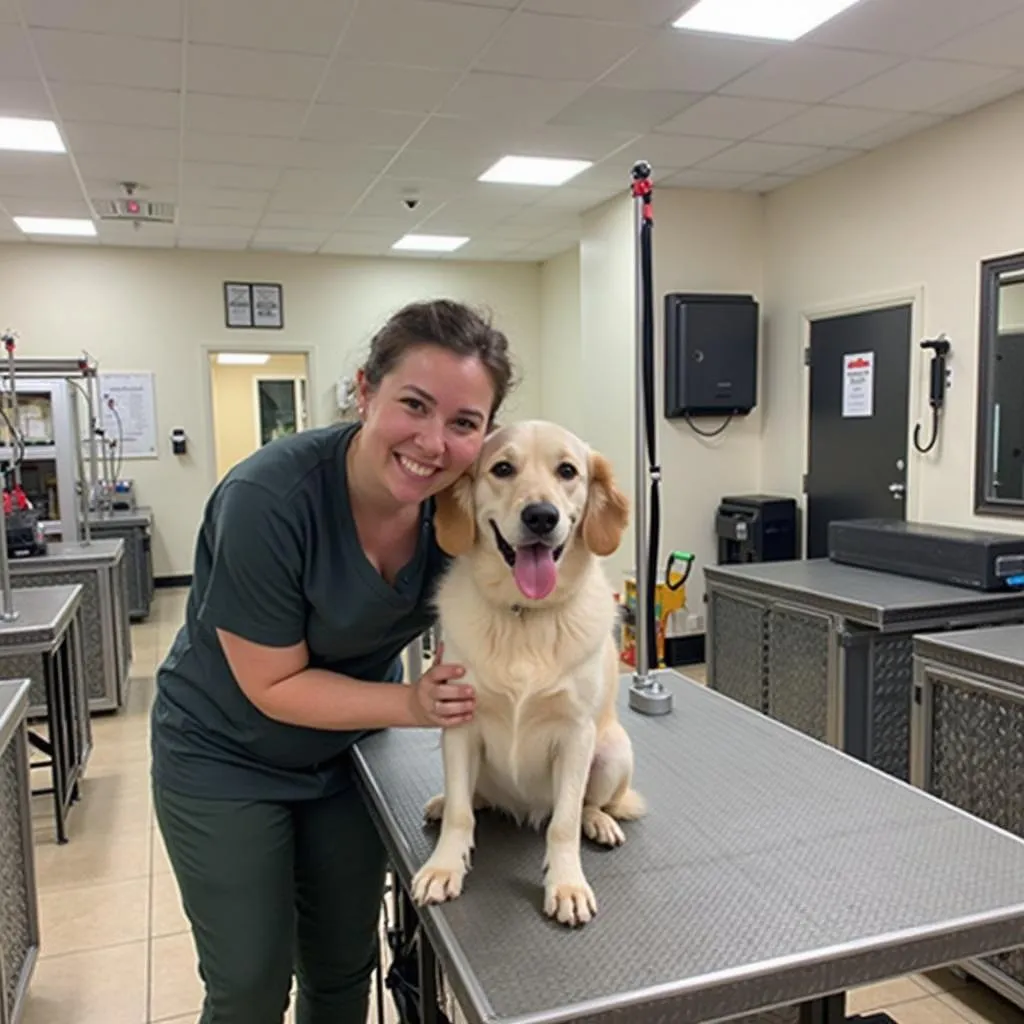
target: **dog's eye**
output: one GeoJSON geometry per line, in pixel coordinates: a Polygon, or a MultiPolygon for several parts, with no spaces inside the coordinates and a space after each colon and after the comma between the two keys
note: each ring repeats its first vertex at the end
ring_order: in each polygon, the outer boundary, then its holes
{"type": "Polygon", "coordinates": [[[509,461],[500,461],[491,466],[491,473],[498,478],[506,478],[512,476],[515,471],[514,467],[509,461]]]}
{"type": "Polygon", "coordinates": [[[557,474],[564,480],[570,480],[575,479],[578,475],[578,470],[571,463],[563,462],[557,467],[557,474]]]}

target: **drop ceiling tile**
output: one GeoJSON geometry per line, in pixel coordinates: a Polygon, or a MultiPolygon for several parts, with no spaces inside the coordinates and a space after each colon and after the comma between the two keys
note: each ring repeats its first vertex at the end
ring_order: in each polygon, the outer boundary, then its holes
{"type": "Polygon", "coordinates": [[[100,244],[149,248],[169,248],[174,246],[176,241],[176,228],[174,224],[143,224],[137,228],[130,222],[119,222],[99,221],[97,227],[100,244]]]}
{"type": "Polygon", "coordinates": [[[257,211],[261,210],[269,199],[270,194],[269,190],[220,188],[198,185],[183,185],[181,192],[181,205],[242,209],[257,211]]]}
{"type": "Polygon", "coordinates": [[[254,164],[261,165],[286,166],[293,147],[287,140],[276,138],[194,132],[186,132],[183,137],[182,149],[184,159],[197,162],[254,164]]]}
{"type": "Polygon", "coordinates": [[[797,180],[795,176],[777,175],[766,175],[757,178],[753,181],[739,187],[740,191],[751,192],[763,195],[776,190],[797,180]]]}
{"type": "Polygon", "coordinates": [[[937,46],[1019,5],[1017,0],[971,0],[970,4],[959,0],[901,0],[882,2],[857,3],[806,36],[805,41],[811,44],[907,55],[922,55],[937,46]]]}
{"type": "Polygon", "coordinates": [[[760,141],[826,146],[839,146],[848,144],[854,139],[894,124],[903,116],[896,112],[827,105],[818,105],[775,125],[755,137],[760,141]]]}
{"type": "MultiPolygon", "coordinates": [[[[179,186],[175,183],[164,183],[154,184],[138,182],[133,179],[125,179],[132,181],[136,186],[136,194],[142,198],[156,202],[178,203],[180,196],[179,186]]],[[[85,192],[91,201],[124,197],[123,182],[109,179],[84,178],[85,192]]]]}
{"type": "Polygon", "coordinates": [[[267,229],[301,231],[330,231],[334,229],[342,222],[343,218],[335,213],[327,213],[323,211],[299,212],[281,212],[276,211],[266,213],[259,222],[260,230],[267,229]]]}
{"type": "Polygon", "coordinates": [[[190,42],[269,51],[275,50],[307,55],[329,55],[354,7],[354,0],[305,0],[297,10],[293,0],[259,0],[258,4],[250,0],[203,0],[190,6],[188,28],[190,42]]]}
{"type": "Polygon", "coordinates": [[[214,134],[222,133],[287,138],[293,138],[301,127],[307,104],[295,101],[259,99],[249,97],[208,95],[189,91],[185,96],[184,115],[186,130],[214,134]]]}
{"type": "Polygon", "coordinates": [[[424,121],[423,117],[418,114],[372,110],[364,106],[317,103],[307,117],[300,134],[301,138],[320,142],[357,144],[361,146],[402,146],[424,121]]]}
{"type": "Polygon", "coordinates": [[[234,96],[245,96],[272,99],[309,101],[312,97],[327,65],[326,58],[311,55],[251,50],[219,46],[189,45],[187,49],[187,77],[189,91],[234,96]]]}
{"type": "Polygon", "coordinates": [[[525,0],[522,9],[537,13],[561,15],[588,19],[596,21],[611,21],[655,27],[663,27],[676,19],[685,5],[685,0],[525,0]]]}
{"type": "Polygon", "coordinates": [[[586,21],[582,19],[517,12],[504,25],[476,63],[478,70],[530,76],[548,80],[590,81],[605,73],[651,36],[650,30],[619,24],[586,21]]]}
{"type": "Polygon", "coordinates": [[[66,121],[63,125],[63,131],[69,147],[76,155],[93,154],[108,154],[119,157],[132,157],[169,161],[177,159],[179,152],[179,132],[174,129],[115,125],[96,122],[78,122],[66,121]]]}
{"type": "Polygon", "coordinates": [[[405,211],[402,215],[393,214],[384,216],[367,215],[358,213],[349,213],[342,222],[342,229],[346,232],[376,235],[388,235],[397,238],[411,230],[420,218],[405,211]]]}
{"type": "MultiPolygon", "coordinates": [[[[53,116],[51,105],[41,82],[36,78],[6,78],[7,71],[2,70],[4,77],[0,78],[0,116],[31,117],[49,118],[53,116]]],[[[0,40],[2,40],[2,29],[0,29],[0,40]]]]}
{"type": "Polygon", "coordinates": [[[412,182],[419,180],[439,180],[468,183],[474,181],[500,158],[502,151],[496,147],[475,153],[460,151],[418,149],[414,144],[401,152],[387,168],[387,176],[412,182]]]}
{"type": "Polygon", "coordinates": [[[461,70],[466,69],[507,16],[507,11],[447,2],[410,2],[406,0],[372,0],[372,3],[361,3],[346,32],[338,53],[342,58],[390,63],[442,70],[461,70]]]}
{"type": "Polygon", "coordinates": [[[786,174],[794,176],[808,176],[849,161],[863,155],[863,150],[853,148],[838,147],[827,149],[823,152],[807,159],[799,161],[786,169],[786,174]]]}
{"type": "Polygon", "coordinates": [[[956,96],[943,101],[929,110],[938,114],[955,115],[961,114],[1015,94],[1024,89],[1024,71],[1015,71],[989,84],[973,90],[969,90],[956,96]]]}
{"type": "Polygon", "coordinates": [[[897,65],[900,58],[890,55],[795,44],[795,48],[785,50],[723,86],[720,91],[726,95],[799,102],[821,102],[897,65]]]}
{"type": "Polygon", "coordinates": [[[53,197],[2,197],[0,201],[12,217],[23,216],[83,218],[92,218],[92,211],[83,196],[78,198],[70,197],[65,198],[53,197]]]}
{"type": "Polygon", "coordinates": [[[1024,67],[1024,8],[1013,12],[949,40],[936,48],[930,55],[937,58],[970,61],[977,63],[1020,68],[1024,67]]]}
{"type": "Polygon", "coordinates": [[[573,179],[571,183],[574,187],[615,186],[627,190],[629,186],[631,169],[638,160],[645,160],[651,164],[654,182],[657,183],[670,176],[677,170],[691,166],[727,148],[733,143],[729,140],[651,133],[630,144],[573,179]]]}
{"type": "Polygon", "coordinates": [[[893,111],[919,112],[931,110],[941,103],[952,100],[963,93],[989,86],[1013,73],[1006,69],[949,61],[915,59],[906,62],[858,86],[835,95],[831,101],[840,105],[868,107],[893,111]]]}
{"type": "Polygon", "coordinates": [[[550,119],[549,124],[615,129],[639,133],[652,130],[657,124],[677,116],[701,98],[699,94],[667,91],[651,91],[594,85],[550,119]]]}
{"type": "Polygon", "coordinates": [[[479,152],[480,148],[497,146],[500,152],[507,152],[508,134],[506,126],[499,122],[482,117],[472,118],[434,115],[427,118],[410,144],[418,149],[445,150],[456,152],[479,152]]]}
{"type": "Polygon", "coordinates": [[[754,173],[761,175],[781,172],[797,162],[821,154],[821,147],[744,141],[709,158],[699,165],[701,169],[719,170],[754,173]]]}
{"type": "Polygon", "coordinates": [[[255,246],[274,245],[301,245],[317,248],[325,242],[331,233],[327,228],[309,229],[279,228],[260,227],[254,234],[249,245],[255,246]]]}
{"type": "Polygon", "coordinates": [[[478,71],[471,71],[450,93],[438,109],[439,114],[467,118],[492,118],[503,123],[543,123],[583,93],[588,87],[588,82],[550,80],[478,71]]]}
{"type": "Polygon", "coordinates": [[[0,68],[5,79],[36,80],[37,72],[32,60],[28,37],[19,25],[0,24],[0,68]]]}
{"type": "Polygon", "coordinates": [[[680,171],[665,182],[666,187],[705,190],[736,190],[760,176],[755,172],[734,172],[696,168],[691,168],[680,171]]]}
{"type": "Polygon", "coordinates": [[[218,188],[230,188],[268,190],[275,186],[281,173],[279,168],[240,164],[227,164],[184,161],[181,168],[182,185],[218,188]]]}
{"type": "Polygon", "coordinates": [[[245,247],[252,235],[252,231],[247,229],[228,226],[211,225],[201,227],[179,227],[177,234],[179,246],[183,247],[240,249],[245,247]]]}
{"type": "Polygon", "coordinates": [[[134,38],[52,29],[33,29],[31,35],[44,75],[53,82],[123,86],[168,90],[179,90],[182,83],[181,43],[164,40],[134,38]]]}
{"type": "Polygon", "coordinates": [[[75,200],[81,198],[82,193],[79,181],[69,166],[49,169],[38,168],[33,172],[26,169],[19,171],[12,170],[5,162],[0,162],[0,196],[38,199],[55,198],[75,200]]]}
{"type": "Polygon", "coordinates": [[[18,9],[16,0],[0,0],[0,24],[20,24],[20,14],[18,9]]]}
{"type": "Polygon", "coordinates": [[[184,0],[19,0],[27,23],[31,27],[65,29],[82,32],[107,33],[135,37],[180,40],[183,20],[184,0]]]}
{"type": "Polygon", "coordinates": [[[603,84],[642,89],[669,89],[711,93],[779,52],[779,43],[671,31],[660,34],[627,58],[605,77],[603,84]]]}
{"type": "Polygon", "coordinates": [[[695,104],[678,117],[659,125],[659,132],[713,138],[740,140],[753,136],[809,108],[807,104],[781,101],[752,99],[715,95],[706,98],[695,104]]]}
{"type": "Polygon", "coordinates": [[[55,105],[60,116],[64,121],[100,122],[117,125],[177,129],[180,123],[180,95],[177,91],[54,82],[51,86],[55,105]]]}
{"type": "Polygon", "coordinates": [[[506,128],[507,152],[522,155],[554,157],[598,161],[619,150],[642,133],[634,130],[619,131],[608,129],[547,124],[538,126],[510,126],[506,128]]]}
{"type": "Polygon", "coordinates": [[[295,140],[285,150],[279,162],[279,166],[310,170],[333,171],[346,174],[376,174],[382,172],[398,151],[398,147],[380,147],[362,146],[340,143],[333,144],[304,140],[295,140]]]}
{"type": "Polygon", "coordinates": [[[393,243],[401,235],[389,236],[377,236],[370,234],[364,234],[340,231],[331,235],[320,249],[321,253],[334,255],[369,256],[383,256],[389,252],[393,243]]]}
{"type": "Polygon", "coordinates": [[[851,140],[851,144],[860,149],[872,149],[880,147],[932,127],[942,122],[944,118],[938,115],[917,113],[903,116],[896,122],[882,129],[851,140]]]}
{"type": "Polygon", "coordinates": [[[192,229],[230,229],[233,237],[254,229],[262,218],[260,208],[247,209],[226,207],[210,207],[191,202],[181,206],[178,217],[178,221],[182,228],[192,229]]]}
{"type": "Polygon", "coordinates": [[[436,109],[460,79],[460,72],[398,65],[365,63],[348,60],[336,60],[332,64],[324,84],[317,97],[320,102],[350,104],[357,103],[376,110],[393,111],[427,114],[436,109]]]}
{"type": "Polygon", "coordinates": [[[268,212],[309,213],[319,213],[323,215],[339,216],[348,212],[371,185],[372,179],[329,180],[305,177],[309,172],[290,170],[285,172],[266,207],[268,212]]]}
{"type": "Polygon", "coordinates": [[[112,186],[123,180],[140,182],[152,187],[159,185],[174,185],[178,182],[179,166],[177,158],[161,159],[146,153],[126,154],[101,150],[94,153],[76,153],[76,163],[84,179],[93,182],[105,181],[112,186]]]}

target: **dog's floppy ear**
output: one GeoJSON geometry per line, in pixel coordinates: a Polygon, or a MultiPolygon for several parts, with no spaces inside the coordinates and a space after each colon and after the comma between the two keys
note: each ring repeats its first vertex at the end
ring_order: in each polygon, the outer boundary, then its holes
{"type": "Polygon", "coordinates": [[[448,487],[435,497],[434,529],[438,544],[442,550],[452,557],[459,556],[472,548],[476,538],[476,527],[472,499],[472,477],[468,474],[463,474],[448,487]]]}
{"type": "Polygon", "coordinates": [[[600,556],[608,556],[618,548],[629,519],[629,500],[616,485],[610,462],[599,453],[591,452],[589,459],[589,488],[581,526],[584,543],[591,552],[600,556]]]}

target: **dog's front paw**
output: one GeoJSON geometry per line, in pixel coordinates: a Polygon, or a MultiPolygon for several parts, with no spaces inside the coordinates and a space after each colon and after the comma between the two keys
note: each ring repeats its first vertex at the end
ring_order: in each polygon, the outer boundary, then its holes
{"type": "Polygon", "coordinates": [[[609,814],[596,807],[588,806],[583,808],[582,823],[584,834],[593,841],[603,846],[614,847],[624,844],[626,838],[622,829],[616,821],[609,814]]]}
{"type": "Polygon", "coordinates": [[[561,881],[550,878],[545,887],[545,900],[544,909],[546,914],[563,924],[573,927],[588,923],[598,911],[594,892],[582,876],[575,880],[561,881]]]}
{"type": "Polygon", "coordinates": [[[413,877],[411,888],[412,899],[416,905],[436,904],[457,898],[461,893],[467,868],[464,862],[453,864],[429,861],[413,877]]]}

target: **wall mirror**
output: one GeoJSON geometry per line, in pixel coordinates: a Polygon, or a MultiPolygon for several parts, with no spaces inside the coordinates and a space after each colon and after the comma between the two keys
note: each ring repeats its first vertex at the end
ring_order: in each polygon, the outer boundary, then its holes
{"type": "Polygon", "coordinates": [[[1024,252],[981,262],[980,328],[979,337],[979,391],[975,465],[975,512],[985,514],[1024,518],[1024,252]]]}

